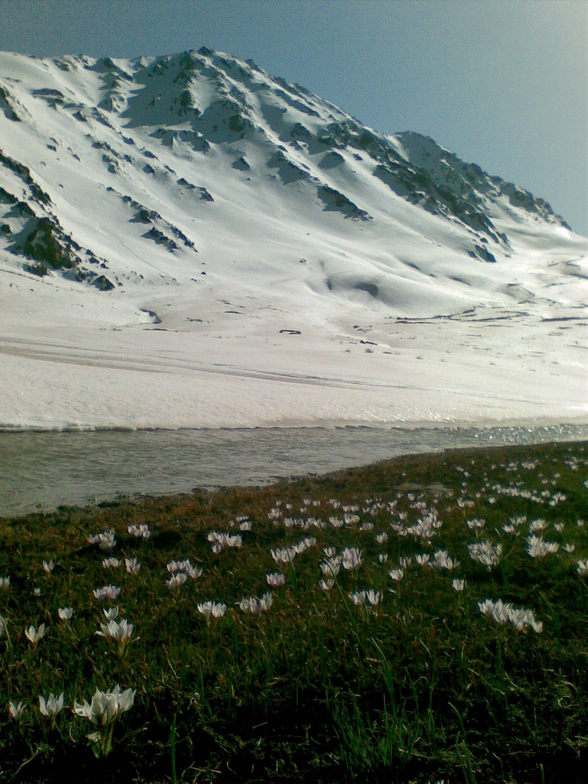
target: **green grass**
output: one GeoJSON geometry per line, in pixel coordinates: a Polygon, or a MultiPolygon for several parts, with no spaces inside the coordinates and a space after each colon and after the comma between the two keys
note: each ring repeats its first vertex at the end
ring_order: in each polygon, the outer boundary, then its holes
{"type": "Polygon", "coordinates": [[[10,577],[9,587],[0,588],[0,614],[7,624],[0,640],[0,780],[10,782],[437,782],[580,782],[588,760],[587,580],[576,564],[588,557],[588,443],[455,451],[400,459],[358,469],[261,488],[235,489],[56,512],[0,521],[0,576],[10,577]],[[116,685],[136,690],[134,705],[114,723],[111,754],[95,758],[87,735],[97,728],[72,711],[73,704],[116,685]],[[324,547],[360,549],[363,563],[357,570],[340,570],[330,591],[319,588],[324,547]],[[532,611],[542,631],[498,623],[481,613],[477,603],[488,598],[532,611]],[[118,605],[121,616],[134,625],[134,639],[121,656],[116,644],[97,634],[105,606],[118,605]],[[242,531],[242,546],[212,553],[210,531],[239,533],[240,515],[251,520],[251,531],[242,531]],[[502,545],[501,562],[490,568],[472,560],[468,546],[478,540],[502,545]],[[172,591],[166,563],[187,558],[203,572],[172,591]],[[531,558],[527,540],[537,519],[545,522],[536,535],[558,544],[557,552],[531,558]],[[276,565],[270,550],[289,547],[307,537],[317,539],[289,565],[276,565]],[[452,570],[418,565],[414,556],[443,550],[460,563],[452,570]],[[65,708],[52,720],[40,714],[38,697],[64,693],[65,708]],[[242,611],[237,602],[270,592],[273,606],[258,616],[242,611]],[[111,528],[116,534],[117,547],[106,553],[85,537],[111,528]],[[349,594],[370,588],[383,594],[378,606],[355,605],[349,594]],[[207,599],[227,604],[224,617],[205,619],[196,606],[207,599]],[[92,590],[111,583],[122,589],[116,602],[97,602],[92,590]],[[23,634],[26,627],[45,623],[48,632],[34,647],[23,634]],[[414,526],[425,517],[438,521],[430,539],[420,539],[414,526]],[[152,535],[145,541],[129,535],[127,526],[147,523],[152,535]],[[8,700],[26,704],[19,721],[8,715],[8,700]],[[142,564],[138,574],[127,574],[123,560],[134,556],[142,564]],[[285,585],[271,589],[265,575],[281,570],[285,585]],[[407,557],[412,559],[399,582],[388,576],[407,557]],[[119,569],[103,569],[102,560],[112,555],[123,561],[119,569]],[[70,622],[59,621],[58,607],[74,607],[70,622]],[[515,518],[522,518],[513,534],[503,529],[515,518]],[[43,570],[44,559],[57,562],[52,574],[43,570]],[[455,578],[466,580],[462,593],[451,585],[455,578]],[[477,519],[485,522],[479,531],[466,524],[477,519]],[[342,528],[329,521],[349,515],[342,528]]]}

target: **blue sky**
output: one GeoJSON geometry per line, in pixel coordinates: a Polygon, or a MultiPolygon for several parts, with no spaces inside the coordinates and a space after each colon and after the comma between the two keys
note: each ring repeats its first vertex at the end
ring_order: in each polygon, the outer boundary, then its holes
{"type": "Polygon", "coordinates": [[[253,60],[265,70],[304,85],[368,125],[386,133],[409,130],[427,134],[468,161],[475,161],[490,173],[511,180],[546,199],[580,233],[588,236],[588,1],[579,0],[0,0],[0,49],[46,56],[68,53],[125,57],[178,52],[203,45],[253,60]]]}

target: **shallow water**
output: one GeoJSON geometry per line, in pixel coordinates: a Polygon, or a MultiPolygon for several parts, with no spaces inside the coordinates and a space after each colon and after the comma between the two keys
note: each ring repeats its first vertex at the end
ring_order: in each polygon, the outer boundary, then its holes
{"type": "Polygon", "coordinates": [[[365,464],[403,454],[420,453],[458,447],[588,439],[588,425],[553,425],[530,427],[449,428],[445,427],[401,428],[327,428],[116,431],[52,432],[0,432],[0,516],[17,515],[39,510],[49,511],[60,505],[82,505],[121,496],[156,495],[187,492],[196,487],[212,488],[222,486],[260,484],[294,476],[324,473],[346,467],[365,464]]]}

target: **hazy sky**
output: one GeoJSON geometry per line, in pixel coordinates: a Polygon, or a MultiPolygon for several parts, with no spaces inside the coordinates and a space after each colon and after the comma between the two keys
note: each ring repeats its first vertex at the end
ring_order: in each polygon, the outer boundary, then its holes
{"type": "Polygon", "coordinates": [[[588,0],[0,0],[0,49],[46,56],[69,53],[131,57],[143,54],[166,54],[206,46],[253,60],[270,74],[296,81],[344,109],[369,126],[387,133],[411,129],[428,135],[466,160],[476,162],[489,172],[511,180],[546,199],[578,232],[588,236],[588,0]]]}

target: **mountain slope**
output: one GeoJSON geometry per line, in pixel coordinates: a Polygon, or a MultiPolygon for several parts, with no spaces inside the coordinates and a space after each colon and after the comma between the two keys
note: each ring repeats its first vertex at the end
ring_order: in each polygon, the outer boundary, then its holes
{"type": "MultiPolygon", "coordinates": [[[[413,133],[381,135],[299,86],[269,76],[253,64],[205,49],[174,56],[121,60],[68,57],[46,60],[0,53],[0,279],[2,286],[3,357],[21,380],[32,375],[43,385],[59,363],[68,369],[55,377],[51,404],[16,386],[0,409],[0,424],[38,426],[260,424],[306,421],[383,422],[410,419],[476,417],[481,392],[493,371],[474,362],[466,336],[483,320],[528,336],[531,322],[544,325],[556,317],[575,330],[585,323],[586,245],[544,201],[457,158],[430,139],[413,133]],[[450,401],[455,374],[430,362],[427,373],[418,370],[423,324],[440,331],[439,346],[456,343],[452,367],[472,365],[466,404],[453,413],[425,401],[428,391],[445,387],[450,401]],[[206,393],[212,398],[239,396],[226,376],[256,378],[246,412],[238,416],[229,400],[221,417],[214,405],[193,404],[191,383],[213,368],[224,384],[206,393]],[[119,390],[120,373],[143,372],[152,364],[175,381],[162,395],[179,399],[177,416],[162,412],[162,400],[130,401],[128,378],[119,390]],[[103,412],[75,368],[108,367],[102,388],[110,401],[103,412]],[[391,391],[390,379],[401,365],[409,389],[423,386],[423,401],[412,414],[410,402],[394,407],[402,395],[391,391]],[[339,385],[338,400],[350,396],[349,404],[304,402],[309,386],[339,385]],[[366,382],[376,390],[373,411],[354,393],[366,382]],[[276,385],[285,378],[297,380],[305,394],[293,396],[276,385]],[[397,332],[410,325],[416,351],[397,332]],[[47,331],[61,341],[60,351],[47,331]]],[[[583,391],[581,351],[573,339],[566,371],[576,414],[583,391]]],[[[490,326],[473,343],[498,355],[490,326]]],[[[546,359],[552,350],[542,345],[536,354],[546,359]]],[[[530,413],[517,403],[517,417],[530,413]]]]}

